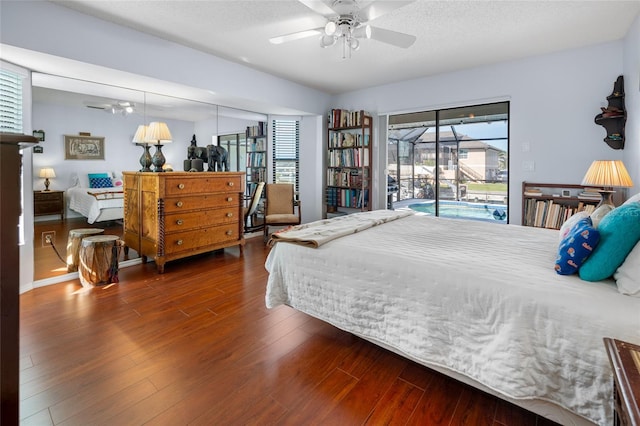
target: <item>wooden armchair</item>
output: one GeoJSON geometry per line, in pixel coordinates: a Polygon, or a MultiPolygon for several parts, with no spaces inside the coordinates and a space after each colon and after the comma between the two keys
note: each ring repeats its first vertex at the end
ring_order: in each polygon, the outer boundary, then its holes
{"type": "Polygon", "coordinates": [[[266,184],[265,188],[266,192],[264,226],[264,240],[267,241],[269,236],[268,230],[269,226],[280,226],[297,225],[301,223],[301,205],[300,201],[295,199],[294,188],[294,184],[266,184]]]}

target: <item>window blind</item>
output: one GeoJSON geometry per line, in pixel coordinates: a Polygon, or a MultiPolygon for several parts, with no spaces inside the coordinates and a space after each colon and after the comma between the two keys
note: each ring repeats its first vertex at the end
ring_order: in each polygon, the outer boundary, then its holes
{"type": "Polygon", "coordinates": [[[0,131],[10,133],[23,133],[22,94],[22,77],[18,74],[4,69],[0,69],[0,131]]]}
{"type": "Polygon", "coordinates": [[[293,183],[296,193],[299,187],[299,121],[295,120],[273,120],[272,127],[273,131],[272,135],[273,143],[273,174],[275,183],[293,183]]]}

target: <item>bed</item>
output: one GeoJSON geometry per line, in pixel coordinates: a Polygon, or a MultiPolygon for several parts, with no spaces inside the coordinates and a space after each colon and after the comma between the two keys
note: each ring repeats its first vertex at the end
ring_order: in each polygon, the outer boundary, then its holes
{"type": "Polygon", "coordinates": [[[69,208],[85,217],[89,224],[100,222],[118,220],[122,220],[124,216],[124,200],[122,182],[121,178],[116,178],[110,171],[105,173],[99,173],[77,174],[72,177],[73,186],[67,189],[67,197],[69,201],[69,208]],[[92,187],[89,175],[102,175],[104,174],[109,175],[109,183],[104,177],[102,187],[92,187]]]}
{"type": "Polygon", "coordinates": [[[605,336],[640,344],[640,298],[620,294],[613,279],[597,282],[582,281],[577,275],[557,275],[554,266],[559,240],[558,231],[547,229],[443,218],[382,210],[357,214],[374,220],[356,220],[356,226],[337,225],[332,222],[339,218],[303,225],[306,229],[283,232],[276,235],[265,265],[269,273],[266,294],[267,308],[287,305],[400,354],[406,357],[562,424],[611,424],[613,420],[612,375],[603,342],[605,336]],[[327,222],[332,230],[326,231],[327,222]]]}

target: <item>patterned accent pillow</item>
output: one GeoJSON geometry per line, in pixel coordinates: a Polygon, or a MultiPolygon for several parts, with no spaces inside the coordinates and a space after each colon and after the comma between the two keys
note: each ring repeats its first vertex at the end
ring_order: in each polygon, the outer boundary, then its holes
{"type": "Polygon", "coordinates": [[[113,187],[113,183],[110,177],[89,177],[89,187],[92,188],[108,188],[113,187]]]}
{"type": "Polygon", "coordinates": [[[587,217],[578,221],[561,242],[559,247],[558,254],[555,264],[555,269],[558,274],[565,275],[576,274],[583,263],[593,251],[598,244],[600,237],[599,231],[592,226],[591,218],[587,217]]]}

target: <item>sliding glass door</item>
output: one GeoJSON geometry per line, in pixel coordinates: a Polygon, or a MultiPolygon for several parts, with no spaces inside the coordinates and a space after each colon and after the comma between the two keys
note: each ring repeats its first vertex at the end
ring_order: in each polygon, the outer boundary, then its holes
{"type": "Polygon", "coordinates": [[[497,103],[390,116],[388,135],[388,168],[390,177],[398,181],[399,190],[390,196],[393,207],[410,207],[426,213],[441,216],[478,218],[506,223],[508,216],[508,138],[509,106],[508,102],[497,103]]]}

